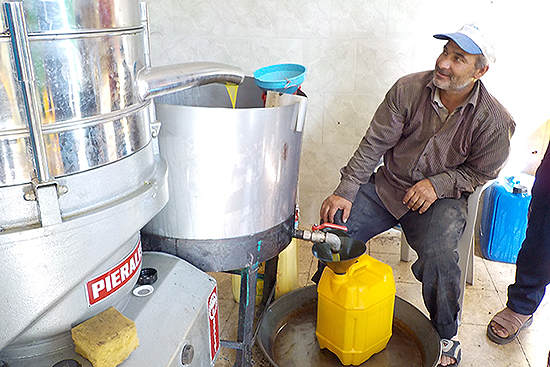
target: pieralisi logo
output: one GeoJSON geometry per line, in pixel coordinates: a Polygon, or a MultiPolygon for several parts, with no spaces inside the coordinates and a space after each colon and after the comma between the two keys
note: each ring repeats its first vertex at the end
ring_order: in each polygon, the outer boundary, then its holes
{"type": "Polygon", "coordinates": [[[100,301],[108,297],[124,286],[136,273],[140,269],[142,258],[141,241],[138,241],[133,251],[123,260],[115,266],[107,271],[91,280],[87,281],[85,285],[86,289],[89,307],[100,301]]]}
{"type": "Polygon", "coordinates": [[[218,308],[218,304],[217,287],[214,288],[209,297],[207,303],[210,334],[210,342],[211,360],[214,361],[217,352],[218,352],[220,345],[219,320],[218,308]]]}

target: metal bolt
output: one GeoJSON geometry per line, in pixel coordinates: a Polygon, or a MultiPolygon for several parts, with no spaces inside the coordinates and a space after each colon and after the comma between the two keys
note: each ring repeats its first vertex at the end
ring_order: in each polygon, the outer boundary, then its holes
{"type": "Polygon", "coordinates": [[[182,354],[181,361],[183,365],[188,365],[193,362],[192,361],[194,357],[194,348],[193,346],[189,344],[185,344],[182,350],[182,354]]]}
{"type": "Polygon", "coordinates": [[[36,200],[36,196],[34,192],[35,191],[28,191],[24,193],[24,200],[29,201],[34,201],[36,200]]]}
{"type": "Polygon", "coordinates": [[[58,196],[61,196],[67,193],[68,193],[68,187],[64,185],[58,185],[58,196]]]}
{"type": "Polygon", "coordinates": [[[68,359],[58,362],[51,367],[82,367],[82,365],[77,361],[73,359],[68,359]]]}

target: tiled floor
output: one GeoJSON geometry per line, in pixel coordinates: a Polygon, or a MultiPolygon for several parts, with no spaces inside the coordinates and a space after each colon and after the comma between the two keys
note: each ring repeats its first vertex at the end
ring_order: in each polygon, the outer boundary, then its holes
{"type": "MultiPolygon", "coordinates": [[[[493,314],[505,306],[507,286],[514,281],[515,265],[493,262],[475,255],[474,270],[474,284],[466,287],[462,324],[458,333],[464,350],[461,366],[490,367],[546,367],[547,359],[550,347],[550,297],[546,297],[534,317],[533,325],[522,332],[518,340],[504,346],[499,346],[488,340],[485,334],[486,326],[493,314]]],[[[370,255],[392,266],[396,283],[397,295],[413,304],[426,314],[420,293],[420,284],[413,276],[410,269],[411,263],[401,262],[399,252],[400,231],[390,230],[369,241],[367,250],[370,255]]],[[[235,340],[236,336],[238,305],[233,298],[231,276],[223,273],[211,273],[218,281],[220,304],[221,339],[235,340]]],[[[306,242],[299,241],[299,286],[314,284],[309,280],[316,269],[317,261],[311,253],[311,245],[306,242]]],[[[233,367],[235,357],[234,349],[222,348],[215,367],[233,367]]],[[[254,347],[254,367],[269,366],[268,362],[263,357],[259,348],[254,347]]]]}

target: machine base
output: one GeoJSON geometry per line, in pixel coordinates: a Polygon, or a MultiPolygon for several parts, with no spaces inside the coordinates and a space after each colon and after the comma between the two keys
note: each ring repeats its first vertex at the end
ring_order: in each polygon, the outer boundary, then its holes
{"type": "MultiPolygon", "coordinates": [[[[147,296],[130,294],[125,308],[121,312],[136,323],[140,345],[119,367],[174,367],[178,366],[203,367],[213,367],[219,348],[219,332],[217,288],[215,279],[188,263],[172,255],[153,252],[143,252],[143,268],[155,268],[158,273],[158,279],[152,286],[155,290],[147,296]]],[[[53,340],[39,343],[29,346],[10,348],[10,357],[0,356],[0,367],[51,367],[64,360],[71,359],[79,362],[82,367],[92,367],[91,363],[74,352],[74,346],[69,332],[53,340]]],[[[73,366],[63,362],[60,366],[73,366]]]]}

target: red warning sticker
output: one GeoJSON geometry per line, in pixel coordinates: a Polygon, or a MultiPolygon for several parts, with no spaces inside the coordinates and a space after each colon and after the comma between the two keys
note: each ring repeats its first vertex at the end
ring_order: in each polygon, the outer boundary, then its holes
{"type": "Polygon", "coordinates": [[[124,286],[137,272],[140,268],[142,260],[141,240],[139,240],[133,251],[123,260],[118,264],[109,270],[91,280],[87,281],[85,285],[86,289],[89,307],[100,301],[108,297],[124,286]]]}
{"type": "Polygon", "coordinates": [[[208,298],[208,312],[210,335],[210,344],[211,360],[213,362],[220,347],[219,319],[218,304],[217,287],[215,287],[208,298]]]}

